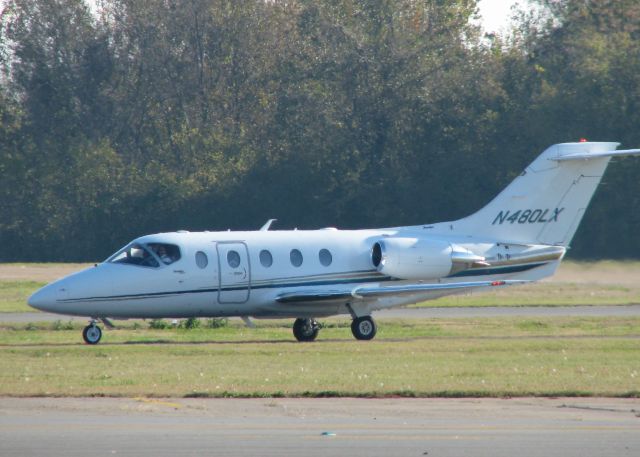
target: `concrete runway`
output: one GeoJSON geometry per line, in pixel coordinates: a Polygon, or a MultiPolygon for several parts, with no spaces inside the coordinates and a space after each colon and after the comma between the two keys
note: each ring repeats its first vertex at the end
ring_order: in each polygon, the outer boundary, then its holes
{"type": "MultiPolygon", "coordinates": [[[[537,306],[509,307],[456,307],[396,308],[373,312],[373,317],[379,319],[390,318],[470,318],[493,317],[542,317],[565,316],[640,316],[640,304],[636,305],[586,306],[559,306],[555,307],[537,306]]],[[[31,313],[0,313],[0,322],[15,323],[40,322],[52,322],[58,320],[65,322],[69,320],[86,322],[89,318],[83,317],[76,317],[44,313],[35,312],[31,313]]]]}
{"type": "Polygon", "coordinates": [[[177,455],[200,456],[416,456],[444,457],[451,456],[497,457],[576,456],[620,457],[640,455],[640,399],[522,398],[507,399],[190,399],[0,398],[0,456],[173,456],[177,455]]]}

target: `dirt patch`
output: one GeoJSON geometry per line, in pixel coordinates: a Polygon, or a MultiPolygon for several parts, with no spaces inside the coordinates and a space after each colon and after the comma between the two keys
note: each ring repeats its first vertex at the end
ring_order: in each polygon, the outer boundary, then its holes
{"type": "Polygon", "coordinates": [[[599,261],[597,262],[563,262],[560,266],[557,273],[551,278],[545,280],[545,282],[589,284],[618,285],[634,289],[640,289],[640,262],[614,261],[599,261]]]}
{"type": "Polygon", "coordinates": [[[0,280],[7,281],[33,281],[50,282],[70,274],[92,266],[92,264],[87,264],[71,263],[65,264],[61,263],[43,264],[27,264],[0,264],[0,280]]]}

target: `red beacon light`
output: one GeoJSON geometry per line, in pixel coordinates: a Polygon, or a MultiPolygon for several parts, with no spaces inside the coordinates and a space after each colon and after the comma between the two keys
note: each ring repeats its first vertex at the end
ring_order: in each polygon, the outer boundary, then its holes
{"type": "Polygon", "coordinates": [[[585,138],[580,138],[579,142],[582,143],[588,142],[589,141],[585,138]]]}

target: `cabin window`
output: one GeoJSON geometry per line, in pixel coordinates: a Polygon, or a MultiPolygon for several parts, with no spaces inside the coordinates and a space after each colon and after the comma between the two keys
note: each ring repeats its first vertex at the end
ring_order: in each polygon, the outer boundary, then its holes
{"type": "Polygon", "coordinates": [[[322,265],[326,267],[332,264],[332,255],[329,250],[325,249],[321,249],[319,252],[319,260],[322,265]]]}
{"type": "Polygon", "coordinates": [[[240,264],[241,261],[240,256],[238,252],[234,250],[230,250],[227,254],[227,259],[228,265],[232,268],[237,268],[240,264]]]}
{"type": "Polygon", "coordinates": [[[271,267],[273,262],[272,254],[267,250],[262,250],[259,255],[259,259],[262,266],[266,268],[271,267]]]}
{"type": "Polygon", "coordinates": [[[160,259],[163,264],[168,265],[178,261],[181,257],[180,251],[178,246],[172,244],[158,243],[149,243],[148,246],[156,255],[160,259]]]}
{"type": "Polygon", "coordinates": [[[107,260],[109,263],[128,264],[147,267],[159,267],[159,262],[147,247],[137,243],[133,243],[120,251],[107,260]]]}
{"type": "Polygon", "coordinates": [[[208,264],[208,259],[207,255],[203,252],[199,251],[195,253],[195,258],[197,266],[202,269],[206,268],[208,264]]]}
{"type": "Polygon", "coordinates": [[[293,249],[290,253],[290,260],[292,265],[296,267],[300,267],[302,265],[303,261],[303,257],[301,252],[297,249],[293,249]]]}

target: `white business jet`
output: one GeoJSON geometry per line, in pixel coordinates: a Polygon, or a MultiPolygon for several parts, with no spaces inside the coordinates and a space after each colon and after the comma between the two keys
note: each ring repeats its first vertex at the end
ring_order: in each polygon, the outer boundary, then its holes
{"type": "Polygon", "coordinates": [[[434,299],[443,296],[533,281],[552,275],[557,268],[612,157],[640,154],[640,149],[616,150],[618,142],[580,142],[552,145],[535,160],[500,194],[476,213],[456,221],[425,225],[363,230],[339,230],[332,228],[313,230],[270,231],[271,219],[259,231],[193,232],[182,231],[144,236],[133,241],[102,263],[54,282],[35,292],[28,300],[29,305],[42,311],[91,317],[90,323],[82,333],[87,344],[99,343],[102,333],[97,320],[109,325],[109,318],[169,318],[241,316],[249,326],[251,318],[295,318],[293,333],[298,341],[314,341],[320,328],[315,318],[341,314],[351,314],[353,336],[360,340],[371,340],[377,333],[372,311],[434,299]]]}

